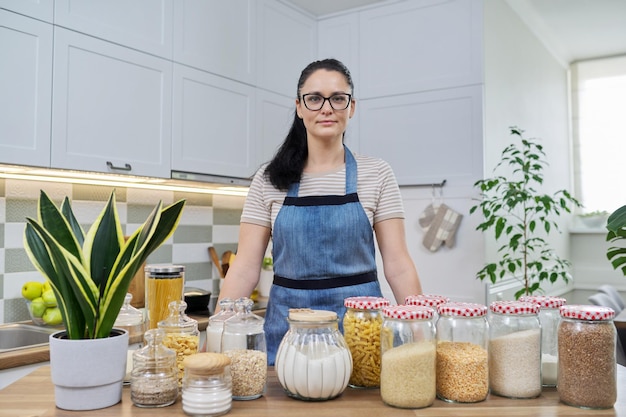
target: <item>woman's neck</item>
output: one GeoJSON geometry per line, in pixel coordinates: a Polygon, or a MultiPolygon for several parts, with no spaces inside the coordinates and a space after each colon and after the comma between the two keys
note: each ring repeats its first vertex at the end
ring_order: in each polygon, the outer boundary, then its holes
{"type": "Polygon", "coordinates": [[[345,153],[343,144],[340,141],[339,143],[327,144],[309,144],[307,161],[303,171],[309,173],[316,173],[333,171],[344,165],[345,161],[345,153]]]}

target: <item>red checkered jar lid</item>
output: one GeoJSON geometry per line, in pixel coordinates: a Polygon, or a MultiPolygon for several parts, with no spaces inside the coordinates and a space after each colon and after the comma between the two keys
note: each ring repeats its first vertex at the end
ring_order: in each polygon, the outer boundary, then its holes
{"type": "Polygon", "coordinates": [[[438,295],[421,294],[419,295],[415,295],[407,296],[405,300],[405,304],[408,305],[426,306],[435,307],[441,304],[446,303],[450,301],[449,297],[438,295]]]}
{"type": "Polygon", "coordinates": [[[560,307],[566,304],[566,299],[561,297],[551,296],[523,296],[519,298],[519,301],[527,302],[531,302],[537,304],[542,308],[550,308],[555,309],[560,307]]]}
{"type": "Polygon", "coordinates": [[[485,316],[487,312],[487,307],[484,305],[475,303],[453,302],[442,304],[437,307],[439,315],[445,316],[468,317],[466,318],[474,317],[478,317],[485,316]]]}
{"type": "Polygon", "coordinates": [[[348,308],[356,309],[371,310],[380,310],[382,307],[390,305],[389,300],[383,297],[363,296],[359,296],[357,297],[351,297],[344,299],[344,306],[348,308]]]}
{"type": "Polygon", "coordinates": [[[589,321],[601,321],[612,320],[615,316],[615,311],[609,307],[590,305],[567,305],[560,307],[560,311],[561,317],[589,321]]]}
{"type": "Polygon", "coordinates": [[[540,309],[539,305],[535,303],[530,302],[516,301],[495,301],[490,304],[490,310],[495,313],[507,315],[529,315],[538,314],[540,309]]]}
{"type": "Polygon", "coordinates": [[[407,320],[418,320],[431,319],[434,314],[434,310],[430,307],[425,306],[407,305],[396,305],[392,306],[387,306],[383,307],[382,311],[384,317],[396,319],[407,320]]]}

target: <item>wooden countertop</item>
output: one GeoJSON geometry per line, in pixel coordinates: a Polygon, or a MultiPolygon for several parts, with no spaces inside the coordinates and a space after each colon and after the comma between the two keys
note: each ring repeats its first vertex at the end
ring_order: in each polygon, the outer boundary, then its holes
{"type": "MultiPolygon", "coordinates": [[[[514,400],[491,395],[486,401],[470,404],[453,404],[438,400],[430,407],[417,410],[396,409],[383,404],[378,389],[362,390],[348,388],[340,397],[333,400],[320,402],[308,402],[292,399],[286,396],[277,380],[274,370],[270,367],[267,392],[263,397],[250,401],[233,401],[232,410],[226,415],[253,417],[267,416],[278,417],[350,417],[455,416],[543,416],[626,416],[626,368],[618,365],[618,399],[614,409],[590,411],[569,406],[559,403],[558,394],[554,388],[544,389],[541,396],[534,399],[514,400]]],[[[48,366],[44,366],[11,385],[0,391],[0,417],[108,417],[165,416],[169,417],[184,416],[180,399],[172,406],[161,408],[139,408],[132,405],[129,387],[124,387],[122,402],[108,408],[84,412],[70,412],[56,408],[54,402],[54,389],[50,379],[50,370],[48,366]]]]}

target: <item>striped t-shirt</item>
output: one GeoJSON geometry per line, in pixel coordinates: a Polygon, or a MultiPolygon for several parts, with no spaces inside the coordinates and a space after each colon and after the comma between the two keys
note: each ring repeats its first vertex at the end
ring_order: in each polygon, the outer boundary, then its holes
{"type": "MultiPolygon", "coordinates": [[[[390,218],[404,218],[404,211],[400,191],[394,174],[388,163],[380,159],[363,156],[355,154],[358,175],[357,190],[360,201],[367,215],[371,225],[390,218]]],[[[273,228],[276,217],[286,196],[286,191],[281,191],[275,188],[264,175],[266,165],[263,165],[254,176],[242,211],[241,222],[250,223],[273,228]]],[[[318,174],[303,173],[300,184],[299,196],[340,195],[345,195],[345,166],[335,171],[318,174]]]]}

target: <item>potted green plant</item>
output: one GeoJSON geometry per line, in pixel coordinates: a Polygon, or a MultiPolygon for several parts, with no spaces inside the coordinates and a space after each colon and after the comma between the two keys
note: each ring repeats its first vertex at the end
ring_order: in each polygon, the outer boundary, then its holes
{"type": "Polygon", "coordinates": [[[568,282],[571,277],[569,272],[570,262],[558,256],[545,239],[552,231],[559,231],[555,218],[575,207],[580,207],[580,203],[566,190],[559,190],[551,195],[541,193],[537,187],[543,184],[544,178],[543,170],[547,164],[543,147],[536,139],[523,138],[523,130],[512,127],[510,133],[520,141],[509,145],[502,152],[500,162],[496,165],[494,172],[501,168],[508,167],[509,173],[477,181],[473,186],[480,190],[481,201],[470,209],[470,214],[479,211],[485,219],[475,228],[483,232],[492,230],[496,240],[506,239],[498,249],[500,260],[485,265],[477,274],[477,278],[481,280],[489,279],[494,284],[500,279],[511,277],[520,280],[523,287],[515,293],[515,298],[542,290],[541,284],[547,281],[554,283],[560,280],[568,282]]]}
{"type": "Polygon", "coordinates": [[[86,234],[73,213],[70,201],[66,196],[59,209],[42,189],[39,197],[37,219],[27,218],[24,236],[24,245],[31,262],[48,280],[57,299],[65,329],[50,336],[50,355],[52,380],[55,385],[55,401],[60,408],[76,410],[103,408],[120,402],[122,383],[126,368],[126,352],[128,348],[128,332],[113,329],[114,323],[128,291],[132,279],[149,255],[174,233],[180,219],[185,202],[181,200],[164,208],[160,201],[142,225],[126,240],[122,230],[116,205],[115,192],[111,193],[106,205],[86,234]],[[64,371],[70,371],[69,381],[61,381],[64,371]],[[59,363],[65,351],[68,356],[68,363],[59,363]],[[97,340],[104,346],[100,354],[97,350],[97,340]],[[98,364],[104,365],[104,370],[95,369],[98,364]],[[89,363],[78,363],[81,356],[89,363]],[[115,359],[122,362],[116,366],[112,364],[115,359]],[[86,379],[103,377],[93,382],[86,379]],[[105,391],[96,393],[99,388],[105,391]]]}
{"type": "MultiPolygon", "coordinates": [[[[626,204],[613,212],[608,218],[606,227],[608,230],[606,240],[615,245],[619,242],[624,243],[623,241],[626,240],[626,204]]],[[[607,251],[607,257],[614,269],[620,269],[625,277],[626,275],[626,247],[622,246],[610,246],[607,251]]]]}

